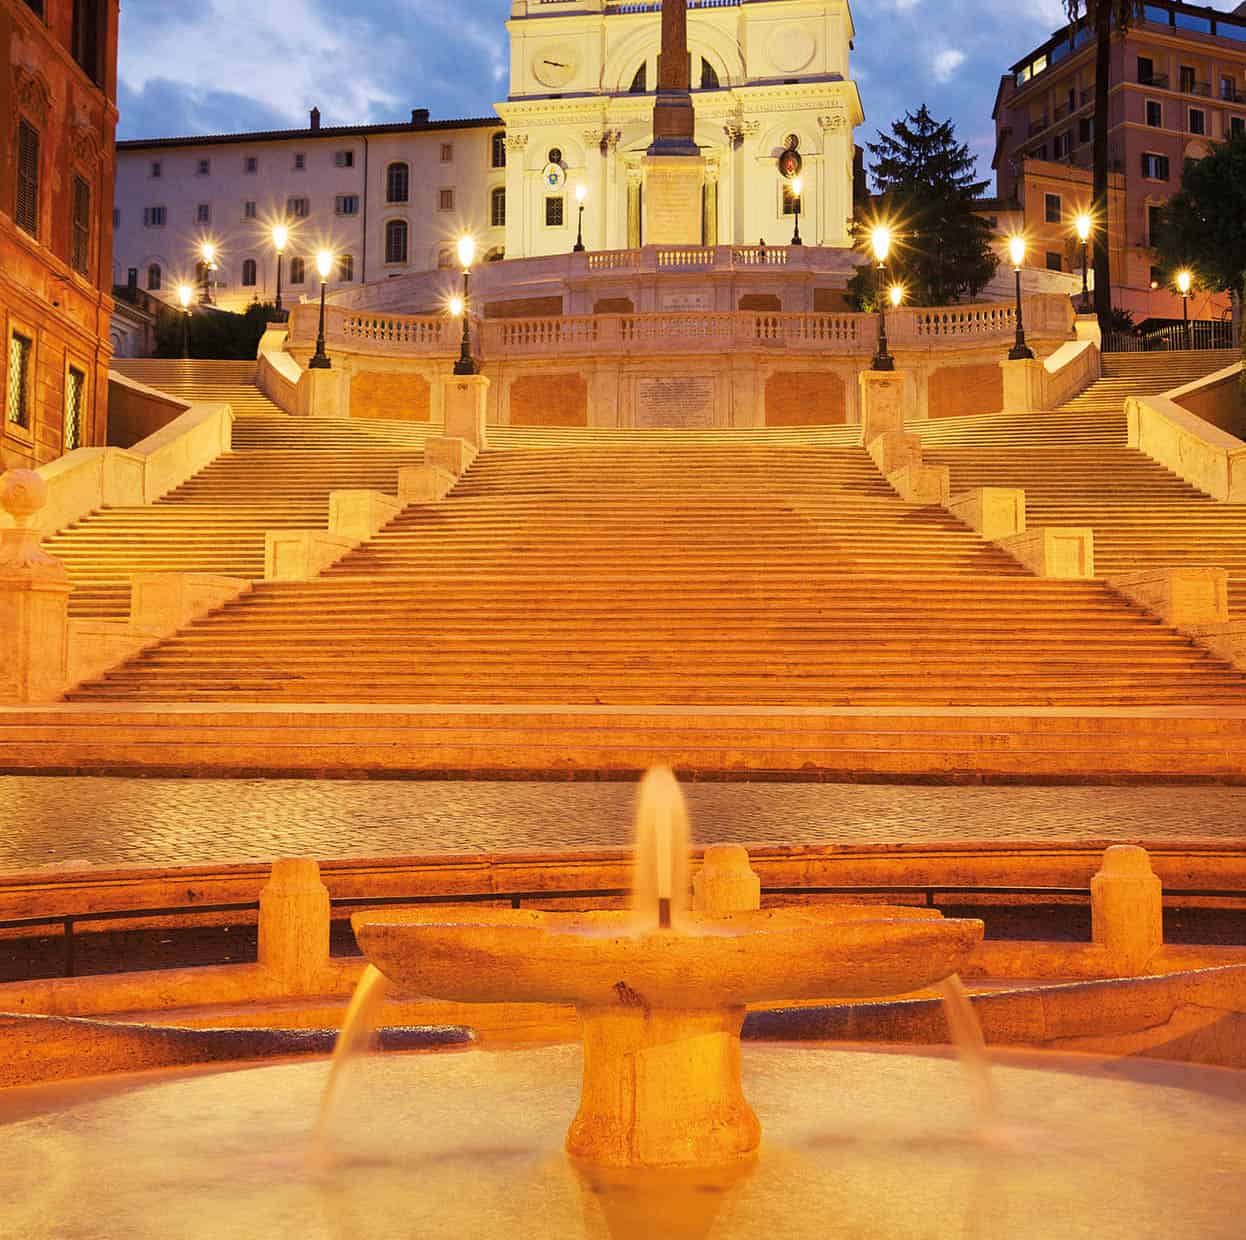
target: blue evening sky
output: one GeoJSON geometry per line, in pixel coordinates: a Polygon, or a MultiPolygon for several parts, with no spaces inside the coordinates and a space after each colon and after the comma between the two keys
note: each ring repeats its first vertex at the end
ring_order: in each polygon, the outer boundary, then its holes
{"type": "MultiPolygon", "coordinates": [[[[282,0],[274,5],[248,0],[200,0],[188,5],[164,0],[125,0],[121,12],[119,138],[174,136],[304,126],[310,106],[320,106],[324,124],[371,123],[404,119],[414,107],[429,107],[433,119],[488,115],[505,93],[507,71],[505,22],[510,0],[282,0]]],[[[853,7],[858,32],[852,66],[863,97],[867,123],[856,133],[859,144],[874,139],[876,130],[925,101],[938,117],[950,116],[979,158],[980,176],[989,177],[993,135],[991,111],[1000,74],[1062,24],[1063,0],[857,0],[853,7]]]]}

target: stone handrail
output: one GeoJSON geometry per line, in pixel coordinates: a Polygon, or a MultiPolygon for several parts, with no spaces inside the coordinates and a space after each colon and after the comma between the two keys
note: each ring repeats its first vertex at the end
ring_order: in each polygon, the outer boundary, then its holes
{"type": "Polygon", "coordinates": [[[1199,489],[1221,502],[1246,504],[1246,443],[1194,414],[1177,402],[1207,388],[1220,384],[1230,376],[1241,372],[1242,363],[1236,365],[1159,396],[1131,397],[1126,402],[1129,446],[1139,450],[1199,489]]]}
{"type": "Polygon", "coordinates": [[[284,325],[270,325],[261,340],[258,348],[256,384],[270,399],[287,413],[296,413],[298,409],[298,385],[303,372],[297,362],[285,349],[288,332],[284,325]]]}
{"type": "MultiPolygon", "coordinates": [[[[48,499],[40,515],[40,528],[49,536],[102,507],[139,506],[154,502],[230,449],[234,416],[228,404],[195,404],[158,431],[128,449],[101,447],[76,449],[36,470],[48,485],[48,499]]],[[[0,527],[9,527],[12,519],[0,512],[0,527]]],[[[109,378],[130,385],[134,382],[113,373],[109,378]]]]}
{"type": "Polygon", "coordinates": [[[1032,412],[1056,409],[1083,390],[1101,375],[1101,359],[1097,344],[1091,339],[1080,339],[1067,342],[1045,359],[1004,360],[1000,363],[1003,374],[1004,408],[1011,412],[1032,412]]]}

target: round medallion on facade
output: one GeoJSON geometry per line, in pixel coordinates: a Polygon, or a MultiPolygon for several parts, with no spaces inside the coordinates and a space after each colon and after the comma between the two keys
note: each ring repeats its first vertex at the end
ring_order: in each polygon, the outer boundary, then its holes
{"type": "Polygon", "coordinates": [[[567,178],[565,169],[558,163],[551,162],[546,164],[542,172],[542,181],[546,189],[558,190],[565,186],[567,178]]]}
{"type": "Polygon", "coordinates": [[[538,51],[532,61],[532,74],[539,82],[553,89],[558,89],[567,84],[574,75],[576,69],[574,48],[564,45],[546,46],[538,51]]]}
{"type": "Polygon", "coordinates": [[[815,40],[811,33],[803,27],[795,25],[787,25],[779,28],[770,39],[769,48],[770,56],[776,68],[782,73],[795,73],[805,69],[813,58],[816,48],[815,40]]]}

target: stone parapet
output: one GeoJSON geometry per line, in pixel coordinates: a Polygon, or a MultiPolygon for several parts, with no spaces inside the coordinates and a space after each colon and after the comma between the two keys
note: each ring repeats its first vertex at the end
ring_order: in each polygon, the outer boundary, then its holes
{"type": "Polygon", "coordinates": [[[403,505],[436,503],[444,499],[454,488],[459,476],[438,464],[422,464],[400,468],[398,478],[398,498],[403,505]]]}
{"type": "Polygon", "coordinates": [[[310,581],[340,559],[357,545],[357,540],[329,533],[325,530],[284,530],[267,531],[265,537],[265,581],[310,581]]]}
{"type": "Polygon", "coordinates": [[[908,434],[901,431],[889,431],[876,435],[867,445],[867,452],[884,478],[914,462],[920,463],[922,459],[922,442],[919,436],[908,434]]]}
{"type": "Polygon", "coordinates": [[[1094,577],[1093,530],[1088,527],[1036,527],[1019,534],[998,540],[996,544],[1011,555],[1037,576],[1064,579],[1088,579],[1094,577]]]}
{"type": "Polygon", "coordinates": [[[1228,576],[1225,570],[1214,567],[1184,567],[1150,569],[1109,577],[1107,584],[1131,601],[1158,616],[1167,624],[1184,631],[1192,627],[1214,626],[1228,621],[1228,576]]]}
{"type": "Polygon", "coordinates": [[[1046,359],[1003,360],[999,363],[1003,373],[1004,409],[1010,412],[1030,412],[1057,409],[1101,376],[1101,360],[1098,346],[1090,340],[1079,339],[1063,344],[1046,359]]]}
{"type": "Polygon", "coordinates": [[[992,487],[980,487],[952,496],[945,505],[949,512],[988,540],[997,541],[1026,532],[1025,490],[1018,488],[992,487]]]}
{"type": "Polygon", "coordinates": [[[947,506],[950,492],[950,470],[948,466],[927,466],[917,459],[912,459],[885,477],[887,482],[903,500],[910,503],[947,506]]]}
{"type": "Polygon", "coordinates": [[[465,439],[449,436],[427,438],[424,447],[424,462],[451,474],[456,478],[461,476],[469,469],[477,454],[476,450],[465,439]]]}
{"type": "Polygon", "coordinates": [[[375,490],[345,489],[330,492],[328,530],[332,534],[353,540],[355,544],[368,540],[398,515],[408,501],[375,490]]]}

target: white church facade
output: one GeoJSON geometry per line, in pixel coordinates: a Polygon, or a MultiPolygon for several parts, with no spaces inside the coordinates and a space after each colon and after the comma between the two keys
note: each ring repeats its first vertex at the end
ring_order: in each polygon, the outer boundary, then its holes
{"type": "MultiPolygon", "coordinates": [[[[320,128],[318,113],[304,130],[123,142],[118,147],[114,278],[173,301],[177,282],[193,278],[203,242],[214,244],[213,299],[234,309],[275,296],[277,266],[270,230],[277,221],[292,227],[282,273],[287,304],[313,292],[312,255],[326,245],[342,257],[330,285],[335,292],[450,265],[456,236],[470,230],[485,258],[534,258],[571,252],[580,233],[588,251],[636,249],[644,245],[644,155],[652,137],[661,23],[659,0],[513,0],[509,22],[510,86],[495,115],[460,121],[433,120],[417,110],[409,123],[320,128]]],[[[700,242],[706,245],[787,244],[798,224],[805,245],[847,249],[853,204],[854,130],[863,120],[859,95],[848,70],[854,30],[847,0],[688,0],[688,41],[696,142],[705,163],[700,242]],[[799,174],[799,206],[792,190],[799,174]]]]}

